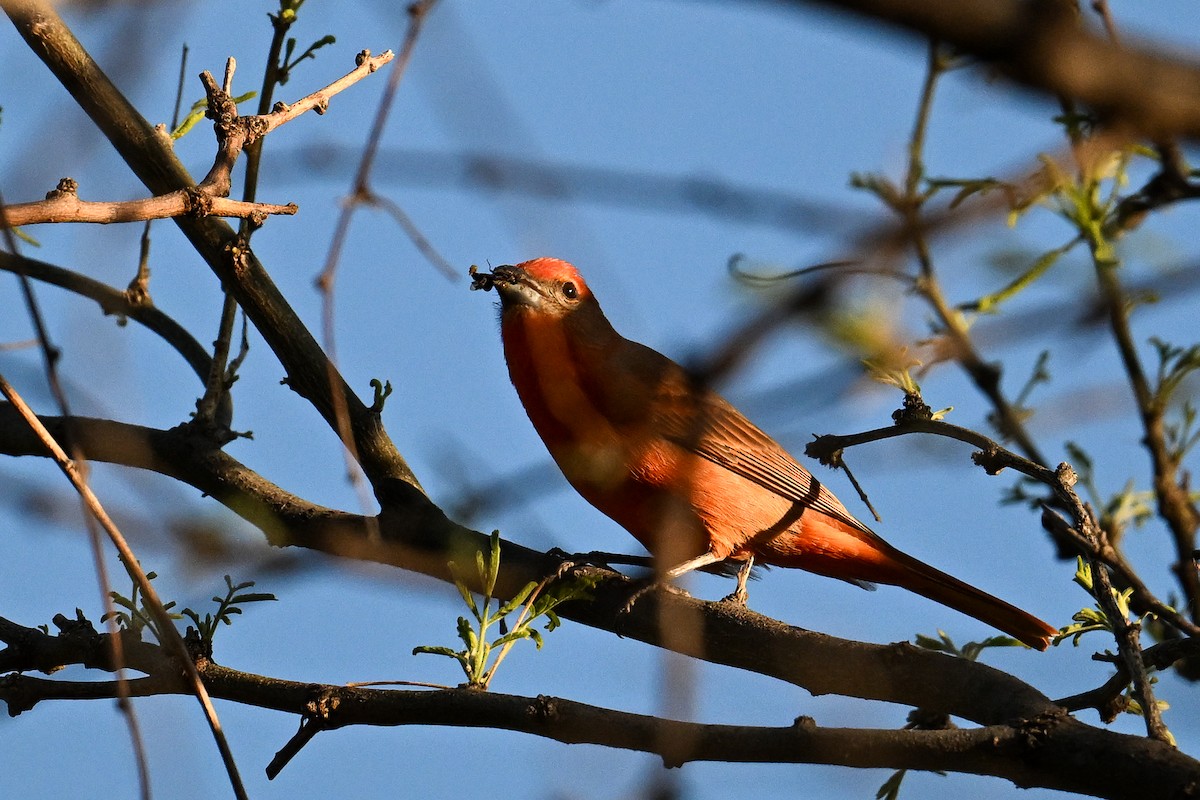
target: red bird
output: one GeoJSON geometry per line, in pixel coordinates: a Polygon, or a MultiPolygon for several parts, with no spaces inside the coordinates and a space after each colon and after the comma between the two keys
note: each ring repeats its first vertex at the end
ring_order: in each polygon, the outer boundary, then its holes
{"type": "Polygon", "coordinates": [[[898,585],[985,622],[1042,651],[1057,629],[1023,611],[898,551],[852,516],[840,501],[777,443],[716,393],[696,386],[680,365],[650,348],[622,337],[612,326],[577,269],[563,260],[540,258],[475,276],[474,288],[496,288],[501,300],[501,332],[509,374],[529,417],[564,476],[587,501],[629,531],[662,564],[669,579],[699,568],[737,566],[738,586],[733,598],[744,603],[749,570],[754,563],[796,568],[855,583],[875,582],[898,585]]]}

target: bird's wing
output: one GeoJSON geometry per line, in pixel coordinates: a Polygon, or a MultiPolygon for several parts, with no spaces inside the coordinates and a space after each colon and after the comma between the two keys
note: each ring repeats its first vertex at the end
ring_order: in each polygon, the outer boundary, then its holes
{"type": "Polygon", "coordinates": [[[720,396],[710,392],[676,389],[664,389],[668,394],[657,406],[658,412],[655,428],[663,432],[668,440],[784,498],[823,513],[872,536],[874,532],[852,516],[840,501],[772,438],[756,426],[720,396]]]}
{"type": "Polygon", "coordinates": [[[694,384],[683,368],[665,356],[641,344],[624,340],[621,347],[607,348],[601,357],[614,361],[598,372],[628,376],[627,380],[589,387],[608,418],[619,426],[628,426],[634,431],[647,430],[786,499],[830,516],[874,539],[878,537],[866,525],[854,518],[841,502],[783,448],[721,396],[694,384]]]}

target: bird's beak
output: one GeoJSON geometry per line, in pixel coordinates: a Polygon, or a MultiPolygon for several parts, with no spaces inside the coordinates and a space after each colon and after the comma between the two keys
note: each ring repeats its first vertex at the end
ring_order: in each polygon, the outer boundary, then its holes
{"type": "Polygon", "coordinates": [[[494,269],[490,275],[490,282],[500,296],[502,304],[505,308],[516,305],[520,306],[539,307],[546,297],[546,293],[538,282],[527,272],[519,267],[510,265],[502,265],[494,269]]]}

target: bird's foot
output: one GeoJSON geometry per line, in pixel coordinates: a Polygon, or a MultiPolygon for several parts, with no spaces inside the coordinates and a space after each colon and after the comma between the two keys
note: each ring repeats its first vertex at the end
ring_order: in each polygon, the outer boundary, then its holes
{"type": "Polygon", "coordinates": [[[548,555],[559,559],[563,562],[558,571],[560,576],[577,566],[588,565],[616,571],[613,565],[617,564],[653,568],[653,559],[649,557],[628,555],[598,551],[591,551],[584,553],[570,553],[560,548],[555,547],[548,550],[548,555]]]}
{"type": "Polygon", "coordinates": [[[559,560],[559,564],[552,574],[552,580],[557,581],[573,571],[577,567],[587,565],[591,563],[587,558],[587,554],[573,554],[555,546],[546,553],[548,555],[559,560]]]}
{"type": "Polygon", "coordinates": [[[743,587],[739,587],[738,589],[721,599],[721,602],[728,603],[743,607],[748,607],[748,591],[743,587]]]}
{"type": "Polygon", "coordinates": [[[750,577],[754,563],[754,557],[750,556],[744,560],[739,568],[736,576],[737,582],[735,592],[723,598],[722,602],[728,602],[746,608],[748,603],[748,597],[747,582],[750,577]]]}

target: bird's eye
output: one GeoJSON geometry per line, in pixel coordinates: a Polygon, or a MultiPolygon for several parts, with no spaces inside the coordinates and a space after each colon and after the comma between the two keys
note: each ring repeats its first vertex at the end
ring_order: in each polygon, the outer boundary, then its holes
{"type": "Polygon", "coordinates": [[[578,296],[578,291],[574,283],[570,282],[565,282],[562,287],[562,292],[565,297],[570,300],[575,300],[578,296]]]}

